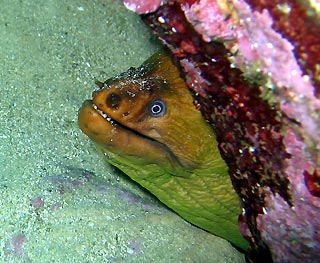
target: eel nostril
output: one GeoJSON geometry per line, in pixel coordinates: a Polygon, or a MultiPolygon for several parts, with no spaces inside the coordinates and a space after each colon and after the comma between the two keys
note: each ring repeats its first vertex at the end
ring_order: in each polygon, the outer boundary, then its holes
{"type": "Polygon", "coordinates": [[[121,98],[118,94],[114,93],[110,93],[112,94],[109,94],[106,100],[107,106],[116,110],[118,110],[121,102],[121,98]]]}

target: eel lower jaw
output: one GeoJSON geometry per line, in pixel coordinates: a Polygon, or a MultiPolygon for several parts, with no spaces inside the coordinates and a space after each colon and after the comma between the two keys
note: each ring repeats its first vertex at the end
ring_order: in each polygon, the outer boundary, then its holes
{"type": "Polygon", "coordinates": [[[107,153],[113,153],[117,155],[131,159],[134,159],[134,162],[144,164],[155,164],[165,166],[175,166],[179,162],[168,147],[165,145],[138,133],[122,125],[113,119],[95,105],[91,100],[85,101],[80,109],[78,117],[78,123],[81,130],[96,143],[107,153]]]}

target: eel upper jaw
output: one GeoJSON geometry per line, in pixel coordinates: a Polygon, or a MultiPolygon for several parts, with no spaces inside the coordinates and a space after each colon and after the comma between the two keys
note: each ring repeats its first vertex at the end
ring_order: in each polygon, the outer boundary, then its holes
{"type": "Polygon", "coordinates": [[[106,120],[111,123],[115,122],[114,121],[111,117],[100,109],[99,109],[97,105],[92,102],[92,107],[106,120]]]}

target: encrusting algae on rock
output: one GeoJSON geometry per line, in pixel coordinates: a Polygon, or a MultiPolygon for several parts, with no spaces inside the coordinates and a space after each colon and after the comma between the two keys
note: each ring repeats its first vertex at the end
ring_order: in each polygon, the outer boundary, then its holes
{"type": "Polygon", "coordinates": [[[214,132],[194,105],[193,100],[178,70],[172,63],[168,55],[159,51],[138,68],[131,68],[126,72],[104,82],[98,82],[99,90],[93,92],[93,99],[85,101],[79,113],[79,125],[82,131],[94,141],[101,152],[106,156],[106,160],[124,172],[156,196],[164,203],[188,221],[216,235],[226,239],[239,248],[247,250],[247,242],[243,237],[238,226],[238,216],[240,212],[239,198],[236,194],[229,178],[228,169],[219,152],[214,132]]]}

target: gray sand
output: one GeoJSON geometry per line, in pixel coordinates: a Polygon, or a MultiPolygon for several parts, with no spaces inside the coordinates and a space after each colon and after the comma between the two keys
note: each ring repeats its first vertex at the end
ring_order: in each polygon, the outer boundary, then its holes
{"type": "Polygon", "coordinates": [[[0,6],[0,85],[1,89],[0,108],[0,262],[31,262],[36,263],[59,262],[140,262],[244,262],[243,257],[227,242],[190,225],[168,209],[120,172],[106,163],[97,153],[93,144],[77,127],[77,112],[83,101],[91,96],[95,79],[104,80],[133,66],[137,66],[158,48],[148,29],[142,24],[138,16],[126,10],[119,1],[87,1],[83,0],[61,1],[54,0],[42,1],[3,1],[0,6]]]}

